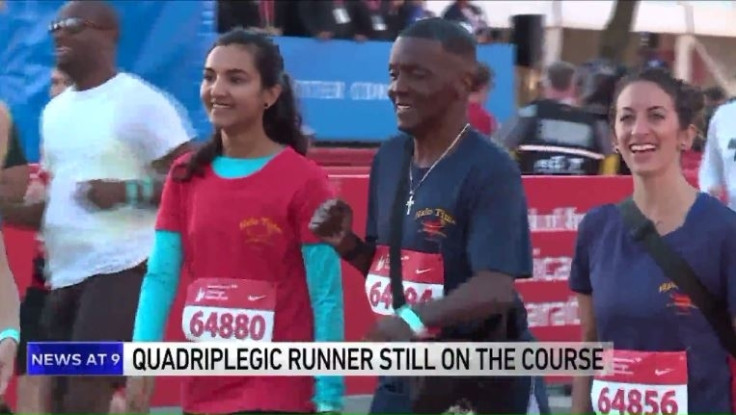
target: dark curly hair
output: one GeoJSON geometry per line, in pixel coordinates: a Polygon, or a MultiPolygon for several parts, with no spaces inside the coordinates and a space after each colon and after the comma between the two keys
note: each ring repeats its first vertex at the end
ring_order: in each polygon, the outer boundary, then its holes
{"type": "MultiPolygon", "coordinates": [[[[284,62],[277,45],[267,36],[249,31],[239,27],[229,31],[218,38],[210,50],[220,46],[238,45],[248,49],[254,55],[255,65],[260,75],[263,89],[271,88],[277,85],[281,85],[282,89],[277,101],[264,112],[262,121],[266,135],[277,143],[290,146],[300,154],[305,155],[308,149],[308,141],[301,130],[302,118],[297,107],[296,100],[290,78],[284,70],[284,62]]],[[[186,161],[175,167],[174,179],[178,181],[189,181],[194,176],[203,176],[205,167],[211,164],[216,157],[222,154],[223,150],[222,134],[220,130],[216,129],[210,140],[189,157],[186,161]]]]}
{"type": "Polygon", "coordinates": [[[609,114],[609,120],[612,126],[615,122],[616,108],[616,102],[622,90],[631,83],[643,81],[655,83],[672,98],[678,118],[680,128],[685,129],[692,125],[699,123],[704,107],[704,97],[701,91],[681,80],[673,77],[670,72],[661,68],[648,68],[638,72],[634,73],[625,77],[618,83],[611,106],[609,114]]]}

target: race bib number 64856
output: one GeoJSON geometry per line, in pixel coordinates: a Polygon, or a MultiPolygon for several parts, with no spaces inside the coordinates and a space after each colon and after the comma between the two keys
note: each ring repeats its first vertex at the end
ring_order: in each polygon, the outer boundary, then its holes
{"type": "Polygon", "coordinates": [[[605,374],[601,373],[594,377],[591,392],[592,405],[596,414],[639,415],[679,415],[688,413],[688,377],[686,352],[653,352],[622,350],[613,350],[613,372],[605,374]]]}
{"type": "Polygon", "coordinates": [[[592,395],[595,412],[599,414],[608,414],[653,415],[657,414],[666,415],[675,415],[687,413],[687,391],[685,385],[643,385],[594,382],[592,395]]]}

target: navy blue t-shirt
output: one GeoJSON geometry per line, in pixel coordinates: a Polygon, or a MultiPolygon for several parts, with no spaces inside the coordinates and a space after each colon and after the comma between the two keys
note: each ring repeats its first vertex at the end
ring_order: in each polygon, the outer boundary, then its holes
{"type": "MultiPolygon", "coordinates": [[[[616,206],[608,204],[591,210],[580,223],[569,283],[573,291],[592,296],[598,341],[613,342],[615,349],[646,351],[687,351],[688,381],[688,408],[690,413],[731,413],[731,373],[728,363],[728,353],[721,345],[714,331],[699,311],[688,301],[688,297],[668,279],[642,245],[634,241],[628,231],[616,206]]],[[[681,227],[663,237],[664,241],[690,265],[706,288],[728,305],[731,315],[736,315],[736,214],[710,195],[700,193],[681,227]]]]}
{"type": "MultiPolygon", "coordinates": [[[[436,165],[415,192],[414,203],[404,221],[402,249],[420,252],[441,254],[444,262],[445,296],[479,271],[493,271],[519,278],[529,278],[532,273],[532,251],[527,216],[527,205],[518,166],[506,151],[477,132],[471,129],[456,145],[455,149],[436,165]]],[[[400,135],[384,143],[374,158],[370,179],[366,241],[380,245],[389,245],[391,212],[400,177],[409,173],[401,170],[410,136],[400,135]]],[[[413,166],[414,188],[427,171],[413,166]]]]}

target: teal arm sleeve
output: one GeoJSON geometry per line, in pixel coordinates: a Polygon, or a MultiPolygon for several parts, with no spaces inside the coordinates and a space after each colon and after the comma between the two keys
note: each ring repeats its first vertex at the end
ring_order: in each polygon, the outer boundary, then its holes
{"type": "MultiPolygon", "coordinates": [[[[339,257],[331,246],[324,244],[307,244],[302,247],[302,252],[306,269],[307,281],[314,316],[315,340],[319,342],[331,341],[336,342],[344,341],[344,313],[341,265],[339,257]]],[[[318,412],[331,411],[338,411],[342,409],[342,399],[345,393],[344,378],[337,376],[317,376],[316,378],[314,402],[318,412]]]]}
{"type": "Polygon", "coordinates": [[[148,269],[143,281],[135,322],[133,341],[159,341],[163,340],[168,315],[176,294],[182,265],[182,244],[180,234],[176,232],[166,231],[156,231],[153,250],[148,262],[148,269]]]}

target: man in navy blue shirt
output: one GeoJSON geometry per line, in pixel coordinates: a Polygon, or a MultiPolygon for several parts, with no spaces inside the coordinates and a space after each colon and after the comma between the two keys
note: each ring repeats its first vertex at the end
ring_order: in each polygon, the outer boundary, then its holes
{"type": "MultiPolygon", "coordinates": [[[[491,332],[515,332],[514,311],[514,282],[516,278],[529,278],[532,273],[531,245],[527,217],[527,206],[518,167],[507,152],[470,127],[467,118],[468,95],[472,92],[476,58],[475,39],[458,24],[437,18],[420,20],[404,31],[394,44],[389,61],[390,88],[389,96],[394,105],[401,134],[385,142],[374,158],[370,176],[368,213],[365,242],[352,231],[352,209],[340,200],[327,201],[314,215],[312,230],[324,240],[332,244],[341,255],[366,276],[366,290],[372,310],[381,317],[366,338],[376,341],[403,341],[438,333],[440,339],[489,340],[491,332]],[[392,308],[388,256],[393,214],[400,214],[402,225],[401,254],[403,287],[407,305],[396,310],[392,308]],[[401,181],[408,184],[408,192],[397,193],[401,181]],[[410,168],[403,170],[406,157],[411,157],[410,168]]],[[[402,378],[383,378],[380,382],[372,407],[374,413],[412,413],[407,383],[402,378]]],[[[495,413],[526,413],[530,383],[529,378],[512,378],[509,389],[490,392],[504,401],[495,413]]],[[[509,341],[519,340],[519,333],[497,337],[509,341]]]]}

